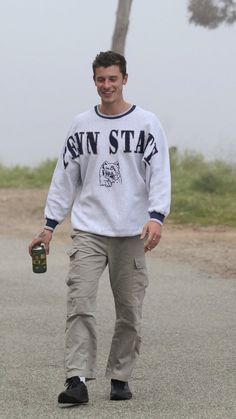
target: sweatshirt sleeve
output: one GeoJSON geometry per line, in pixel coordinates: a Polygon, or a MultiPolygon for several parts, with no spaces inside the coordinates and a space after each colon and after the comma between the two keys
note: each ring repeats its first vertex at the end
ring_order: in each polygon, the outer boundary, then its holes
{"type": "Polygon", "coordinates": [[[158,222],[163,223],[165,218],[170,212],[171,191],[171,180],[170,171],[169,152],[166,137],[163,129],[160,124],[159,120],[153,115],[153,120],[149,127],[149,129],[146,147],[144,153],[143,160],[145,164],[146,172],[146,185],[149,201],[149,206],[148,211],[151,219],[155,220],[158,222]]]}
{"type": "Polygon", "coordinates": [[[46,224],[45,228],[52,230],[57,226],[55,225],[62,223],[72,206],[75,197],[81,182],[80,177],[80,172],[79,157],[73,136],[68,136],[56,166],[52,179],[47,198],[44,215],[46,220],[46,224]]]}

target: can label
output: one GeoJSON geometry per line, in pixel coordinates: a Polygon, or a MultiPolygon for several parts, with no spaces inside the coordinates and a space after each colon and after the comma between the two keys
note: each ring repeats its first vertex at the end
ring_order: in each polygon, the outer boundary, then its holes
{"type": "Polygon", "coordinates": [[[37,245],[32,248],[32,268],[34,273],[43,273],[47,271],[47,270],[46,251],[43,245],[37,245]]]}

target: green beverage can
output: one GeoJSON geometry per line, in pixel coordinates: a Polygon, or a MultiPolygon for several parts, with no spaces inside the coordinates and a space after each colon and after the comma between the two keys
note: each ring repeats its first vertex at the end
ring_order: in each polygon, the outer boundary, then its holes
{"type": "Polygon", "coordinates": [[[46,253],[44,245],[40,244],[42,245],[37,245],[32,248],[32,268],[34,273],[43,273],[47,271],[47,264],[46,257],[46,253]]]}

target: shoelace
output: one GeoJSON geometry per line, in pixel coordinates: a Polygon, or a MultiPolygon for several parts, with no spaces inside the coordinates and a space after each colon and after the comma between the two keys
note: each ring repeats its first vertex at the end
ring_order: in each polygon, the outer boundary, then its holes
{"type": "Polygon", "coordinates": [[[64,385],[66,385],[64,386],[68,388],[67,389],[73,388],[77,386],[80,382],[80,381],[79,377],[72,377],[68,379],[67,379],[64,385]]]}

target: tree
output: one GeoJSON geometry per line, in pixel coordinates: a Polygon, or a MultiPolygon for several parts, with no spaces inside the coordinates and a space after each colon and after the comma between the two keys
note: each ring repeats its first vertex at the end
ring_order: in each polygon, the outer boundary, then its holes
{"type": "Polygon", "coordinates": [[[112,50],[121,54],[124,55],[124,53],[126,38],[128,30],[129,22],[129,17],[131,8],[132,0],[119,0],[118,2],[118,6],[116,14],[116,21],[113,35],[112,39],[112,43],[111,50],[112,50]]]}
{"type": "MultiPolygon", "coordinates": [[[[236,22],[236,0],[188,0],[188,4],[189,22],[198,25],[212,29],[217,28],[220,24],[225,23],[230,25],[236,22]]],[[[116,15],[116,21],[112,41],[111,49],[121,54],[124,54],[125,45],[129,24],[129,19],[131,8],[132,0],[119,0],[116,15]]]]}
{"type": "Polygon", "coordinates": [[[189,22],[198,25],[212,29],[217,28],[220,24],[224,23],[229,24],[233,24],[236,20],[236,2],[233,0],[189,0],[188,8],[189,16],[189,22]]]}

